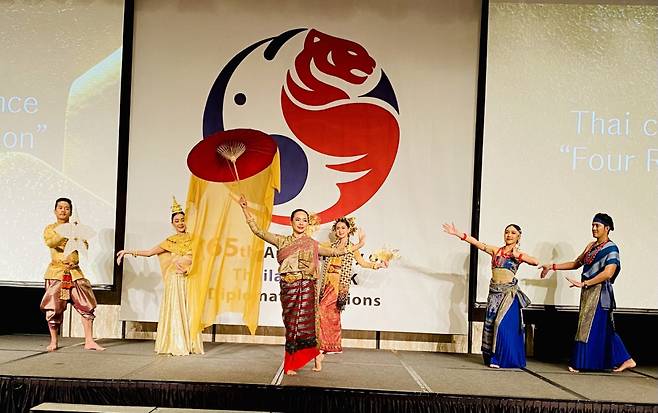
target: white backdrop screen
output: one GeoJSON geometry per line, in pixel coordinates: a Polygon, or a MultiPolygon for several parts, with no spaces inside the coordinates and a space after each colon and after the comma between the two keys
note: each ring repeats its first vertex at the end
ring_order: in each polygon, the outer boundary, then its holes
{"type": "MultiPolygon", "coordinates": [[[[658,302],[656,235],[658,227],[658,6],[654,5],[593,4],[589,2],[574,4],[495,2],[490,4],[481,216],[481,237],[485,242],[501,245],[503,230],[508,223],[517,223],[523,228],[522,249],[544,262],[570,261],[577,257],[592,239],[591,221],[596,212],[606,212],[614,218],[616,228],[610,235],[620,248],[622,271],[615,284],[617,305],[624,308],[655,309],[658,302]]],[[[578,279],[580,271],[558,273],[545,280],[538,280],[538,270],[523,265],[519,271],[522,287],[535,304],[578,305],[579,294],[563,279],[566,274],[578,279]]],[[[489,260],[480,253],[478,301],[485,301],[490,270],[489,260]]]]}
{"type": "Polygon", "coordinates": [[[54,221],[54,201],[59,197],[70,197],[82,223],[91,226],[97,234],[90,242],[88,258],[81,257],[81,267],[93,285],[113,285],[113,269],[112,258],[114,246],[121,55],[124,5],[122,1],[95,0],[82,2],[32,1],[1,2],[0,9],[0,177],[0,189],[6,207],[1,219],[3,235],[0,239],[0,283],[19,285],[43,284],[43,275],[50,258],[42,237],[44,227],[54,221]]]}
{"type": "MultiPolygon", "coordinates": [[[[204,8],[180,8],[165,2],[137,1],[135,17],[134,69],[128,190],[126,247],[151,248],[171,233],[168,212],[172,193],[184,200],[190,175],[185,163],[188,152],[204,135],[204,129],[217,128],[220,118],[224,129],[253,128],[277,137],[282,158],[282,196],[275,207],[275,215],[286,216],[298,206],[314,212],[322,211],[342,199],[337,184],[355,181],[371,172],[379,176],[381,185],[364,185],[365,201],[349,212],[367,232],[365,255],[384,246],[398,249],[401,257],[389,269],[376,272],[355,267],[356,283],[351,286],[351,301],[343,317],[343,327],[353,329],[446,333],[466,333],[468,248],[440,232],[443,219],[470,224],[480,2],[404,2],[392,3],[345,1],[317,3],[291,0],[274,2],[204,2],[204,8]],[[311,97],[300,108],[319,111],[338,108],[344,115],[332,123],[347,140],[340,145],[368,145],[360,156],[327,155],[291,130],[281,101],[288,70],[297,82],[303,69],[311,76],[337,88],[348,96],[327,106],[311,97]],[[345,64],[348,44],[364,62],[366,53],[374,63],[363,84],[345,84],[346,71],[336,77],[316,60],[309,66],[294,66],[312,29],[322,32],[322,40],[332,42],[331,54],[322,55],[336,68],[345,64]],[[354,135],[350,133],[371,119],[368,112],[351,111],[358,107],[389,114],[399,131],[386,130],[376,135],[354,135]],[[367,167],[355,172],[342,172],[326,167],[355,160],[362,156],[367,167]],[[302,29],[284,41],[270,60],[265,53],[273,38],[294,29],[302,29]],[[210,89],[231,62],[235,63],[229,77],[224,78],[224,95],[216,96],[210,89]],[[285,163],[285,157],[304,161],[285,163]]],[[[156,259],[130,260],[124,267],[122,318],[133,320],[157,320],[162,284],[156,259]]],[[[278,299],[279,285],[275,278],[277,262],[271,256],[265,257],[260,325],[281,326],[281,306],[278,299]]],[[[270,231],[289,234],[291,228],[273,223],[270,231]]],[[[322,241],[327,239],[329,223],[314,235],[322,241]]]]}

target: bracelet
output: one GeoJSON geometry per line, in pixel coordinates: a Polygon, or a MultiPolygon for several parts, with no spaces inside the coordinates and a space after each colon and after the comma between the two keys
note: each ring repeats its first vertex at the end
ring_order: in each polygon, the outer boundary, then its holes
{"type": "Polygon", "coordinates": [[[557,271],[556,265],[557,264],[553,263],[551,268],[553,272],[554,271],[557,271]]]}
{"type": "Polygon", "coordinates": [[[589,286],[586,281],[583,281],[582,285],[584,289],[588,289],[589,286]]]}
{"type": "Polygon", "coordinates": [[[460,237],[461,240],[464,241],[466,240],[468,236],[467,235],[466,233],[463,233],[463,236],[460,237]]]}

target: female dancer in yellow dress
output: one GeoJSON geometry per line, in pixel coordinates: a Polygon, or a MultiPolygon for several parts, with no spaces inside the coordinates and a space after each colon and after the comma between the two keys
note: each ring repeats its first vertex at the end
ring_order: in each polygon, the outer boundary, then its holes
{"type": "MultiPolygon", "coordinates": [[[[318,310],[319,314],[321,353],[342,353],[341,338],[341,322],[340,313],[345,307],[349,293],[353,262],[355,261],[364,268],[377,269],[385,267],[383,263],[366,261],[357,250],[341,256],[325,258],[322,272],[318,310]]],[[[345,248],[354,246],[348,238],[356,232],[355,218],[342,217],[336,220],[331,228],[336,240],[330,244],[330,248],[345,248]]],[[[321,364],[317,364],[316,370],[321,370],[321,364]]]]}
{"type": "Polygon", "coordinates": [[[288,375],[295,375],[296,371],[315,358],[316,371],[323,356],[319,351],[316,330],[316,286],[319,263],[318,256],[336,256],[351,253],[364,246],[365,235],[360,231],[358,245],[332,248],[320,246],[318,242],[305,233],[309,223],[309,215],[305,210],[297,209],[291,215],[292,234],[287,236],[268,232],[258,227],[253,216],[249,210],[245,196],[241,195],[239,202],[251,231],[260,238],[276,247],[280,279],[282,314],[286,340],[284,362],[284,372],[288,375]]]}
{"type": "Polygon", "coordinates": [[[127,255],[150,257],[154,255],[158,255],[164,282],[164,292],[156,334],[155,351],[160,354],[185,355],[192,354],[203,354],[203,345],[201,334],[191,337],[189,315],[187,303],[187,281],[188,271],[192,263],[192,240],[190,234],[186,232],[185,215],[181,207],[174,198],[172,209],[171,221],[176,233],[149,250],[122,250],[117,253],[117,263],[121,264],[122,258],[127,255]]]}

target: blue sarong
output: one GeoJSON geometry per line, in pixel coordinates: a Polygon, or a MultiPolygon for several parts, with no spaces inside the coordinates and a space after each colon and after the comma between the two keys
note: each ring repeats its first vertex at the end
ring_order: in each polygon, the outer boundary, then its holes
{"type": "Polygon", "coordinates": [[[578,330],[577,330],[571,359],[570,366],[578,370],[587,370],[591,371],[612,369],[619,366],[625,361],[631,358],[619,336],[615,331],[613,317],[613,311],[616,307],[612,286],[621,270],[618,247],[612,241],[608,241],[602,246],[593,259],[586,254],[581,281],[590,280],[602,272],[607,265],[616,264],[616,270],[611,278],[587,289],[581,290],[578,330]]]}

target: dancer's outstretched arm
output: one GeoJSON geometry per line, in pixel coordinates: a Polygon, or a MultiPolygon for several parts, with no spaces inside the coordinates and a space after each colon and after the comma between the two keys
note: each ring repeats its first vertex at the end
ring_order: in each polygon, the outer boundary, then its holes
{"type": "Polygon", "coordinates": [[[248,209],[247,201],[244,195],[241,195],[238,202],[241,207],[245,217],[246,221],[254,235],[275,246],[278,248],[279,247],[282,236],[277,234],[271,233],[258,227],[255,218],[248,209]]]}
{"type": "Polygon", "coordinates": [[[498,247],[492,246],[484,243],[473,237],[469,235],[464,232],[459,231],[456,227],[454,223],[449,224],[445,222],[442,226],[444,232],[448,233],[449,235],[453,235],[483,251],[493,256],[498,251],[498,247]]]}
{"type": "Polygon", "coordinates": [[[574,279],[570,277],[564,277],[570,284],[569,288],[573,287],[582,288],[586,289],[590,287],[603,282],[613,277],[615,273],[617,268],[617,264],[608,264],[601,272],[594,277],[588,280],[580,281],[574,279]]]}
{"type": "Polygon", "coordinates": [[[536,258],[529,255],[521,251],[515,246],[513,250],[512,249],[512,254],[515,259],[520,262],[524,262],[530,265],[537,266],[539,265],[539,261],[536,258]]]}
{"type": "Polygon", "coordinates": [[[120,265],[125,255],[140,256],[148,257],[162,253],[167,252],[163,248],[158,245],[149,250],[120,250],[117,254],[117,264],[120,265]]]}
{"type": "Polygon", "coordinates": [[[362,255],[359,251],[354,251],[354,256],[355,260],[359,266],[366,268],[374,269],[376,270],[381,268],[385,268],[387,265],[386,263],[378,262],[373,262],[365,260],[362,255]]]}
{"type": "Polygon", "coordinates": [[[358,232],[359,242],[352,246],[344,246],[333,248],[326,247],[319,244],[318,250],[318,254],[322,256],[337,256],[344,255],[348,253],[353,252],[361,248],[365,245],[365,232],[359,228],[358,232]]]}
{"type": "Polygon", "coordinates": [[[542,270],[540,274],[540,278],[545,278],[549,271],[566,270],[572,270],[580,268],[583,264],[583,260],[584,256],[594,243],[595,242],[590,242],[587,246],[579,256],[575,260],[561,263],[551,263],[541,264],[540,267],[542,270]]]}

